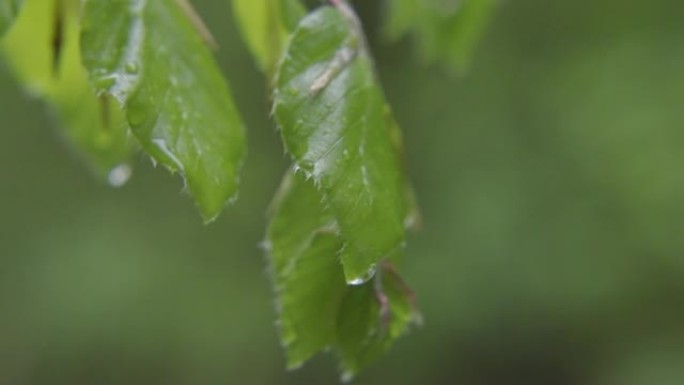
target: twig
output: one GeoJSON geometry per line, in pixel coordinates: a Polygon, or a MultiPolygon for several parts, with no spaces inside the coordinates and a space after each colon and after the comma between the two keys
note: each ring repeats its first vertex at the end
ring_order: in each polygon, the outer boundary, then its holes
{"type": "Polygon", "coordinates": [[[216,40],[200,16],[197,12],[192,5],[189,0],[176,0],[176,2],[181,9],[188,18],[196,30],[205,42],[211,49],[216,50],[219,48],[218,44],[216,40]]]}

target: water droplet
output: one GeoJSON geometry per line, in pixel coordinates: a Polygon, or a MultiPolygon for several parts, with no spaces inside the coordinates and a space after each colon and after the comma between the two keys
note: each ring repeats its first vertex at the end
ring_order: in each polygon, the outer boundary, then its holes
{"type": "Polygon", "coordinates": [[[137,62],[127,62],[124,67],[125,71],[129,74],[137,74],[139,71],[139,67],[137,62]]]}
{"type": "Polygon", "coordinates": [[[115,167],[108,172],[107,180],[110,186],[118,188],[126,184],[132,175],[132,171],[131,167],[125,164],[123,164],[115,167]]]}
{"type": "Polygon", "coordinates": [[[367,282],[375,276],[376,271],[376,267],[375,265],[371,265],[371,266],[363,275],[353,278],[352,279],[347,281],[347,284],[351,285],[356,286],[363,284],[367,282]]]}
{"type": "Polygon", "coordinates": [[[351,371],[347,371],[346,369],[341,375],[341,382],[347,384],[345,383],[350,383],[354,378],[355,376],[353,372],[351,371]]]}

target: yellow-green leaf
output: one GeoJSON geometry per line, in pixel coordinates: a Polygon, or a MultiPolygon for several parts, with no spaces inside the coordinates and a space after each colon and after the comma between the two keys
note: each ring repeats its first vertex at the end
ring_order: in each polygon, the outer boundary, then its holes
{"type": "Polygon", "coordinates": [[[262,71],[266,72],[269,77],[274,74],[289,34],[296,26],[298,22],[304,15],[306,10],[298,0],[232,0],[233,6],[233,12],[238,26],[246,42],[262,71]]]}
{"type": "Polygon", "coordinates": [[[135,145],[128,137],[128,127],[119,108],[107,97],[97,97],[89,85],[87,73],[81,63],[79,44],[79,1],[27,0],[15,24],[0,43],[0,51],[14,74],[30,93],[44,99],[61,126],[59,131],[74,150],[96,174],[116,186],[123,184],[131,173],[127,163],[135,145]]]}

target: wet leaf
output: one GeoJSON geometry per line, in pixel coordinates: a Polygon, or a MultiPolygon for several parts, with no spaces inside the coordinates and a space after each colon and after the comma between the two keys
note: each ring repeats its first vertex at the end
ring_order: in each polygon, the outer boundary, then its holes
{"type": "Polygon", "coordinates": [[[316,189],[311,180],[306,180],[303,175],[290,173],[285,178],[276,199],[273,218],[269,227],[266,242],[277,299],[281,340],[286,349],[288,368],[297,368],[318,352],[330,348],[339,356],[343,378],[349,378],[375,359],[389,347],[394,339],[405,333],[412,322],[418,319],[410,291],[392,268],[380,269],[374,280],[358,286],[350,286],[346,284],[338,255],[343,244],[339,236],[334,216],[325,209],[320,192],[316,189]],[[385,296],[387,303],[381,306],[380,296],[385,296]]]}
{"type": "Polygon", "coordinates": [[[181,173],[205,220],[209,221],[217,217],[228,201],[236,197],[241,165],[246,152],[244,127],[231,95],[228,85],[202,38],[174,0],[128,0],[96,1],[84,1],[81,45],[84,64],[89,71],[92,83],[98,91],[112,95],[124,106],[127,118],[133,133],[147,153],[172,171],[181,173]]]}
{"type": "Polygon", "coordinates": [[[19,13],[23,3],[23,0],[0,0],[0,37],[9,29],[12,24],[19,13]]]}
{"type": "Polygon", "coordinates": [[[15,25],[3,39],[1,46],[2,55],[14,74],[31,93],[45,101],[60,124],[60,132],[74,150],[98,176],[117,186],[126,182],[130,173],[128,162],[134,147],[127,134],[128,129],[120,109],[108,98],[99,98],[92,92],[86,72],[81,63],[79,48],[79,2],[75,0],[57,2],[53,0],[27,1],[15,25]],[[58,26],[61,40],[59,54],[56,53],[52,44],[46,44],[54,41],[58,26]],[[62,19],[57,24],[56,15],[62,19]]]}
{"type": "Polygon", "coordinates": [[[298,169],[315,183],[336,221],[343,244],[341,257],[347,282],[357,284],[363,283],[372,277],[378,261],[389,257],[402,248],[405,237],[405,223],[410,210],[410,204],[405,193],[406,182],[397,145],[395,124],[374,73],[373,62],[366,48],[363,34],[357,21],[349,9],[345,13],[333,7],[322,7],[305,17],[293,34],[277,77],[274,109],[277,122],[281,129],[283,140],[298,169]]]}
{"type": "Polygon", "coordinates": [[[233,12],[238,26],[247,44],[261,69],[270,77],[274,75],[288,37],[290,33],[296,26],[298,22],[305,14],[306,10],[298,0],[233,0],[233,12]]]}

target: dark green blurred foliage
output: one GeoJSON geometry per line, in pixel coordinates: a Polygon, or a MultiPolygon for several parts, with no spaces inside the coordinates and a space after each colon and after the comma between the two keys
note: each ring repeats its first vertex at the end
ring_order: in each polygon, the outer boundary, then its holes
{"type": "MultiPolygon", "coordinates": [[[[391,352],[359,377],[359,384],[570,384],[666,385],[684,383],[684,238],[681,234],[684,210],[684,121],[679,105],[684,98],[684,4],[672,1],[515,1],[503,2],[466,75],[454,78],[435,67],[420,66],[408,41],[390,47],[380,43],[381,3],[357,1],[373,40],[380,75],[405,136],[411,172],[423,210],[425,229],[410,240],[404,275],[418,293],[426,322],[423,328],[398,341],[391,352]]],[[[140,158],[131,182],[117,191],[98,183],[60,141],[54,123],[41,105],[22,92],[3,66],[0,79],[0,384],[201,384],[334,383],[331,358],[321,357],[299,371],[287,373],[273,322],[275,314],[261,250],[257,248],[267,222],[263,214],[288,162],[268,116],[266,85],[234,31],[227,2],[196,1],[221,46],[220,59],[249,127],[250,147],[239,201],[211,226],[203,226],[190,200],[179,195],[177,180],[140,158]]]]}

